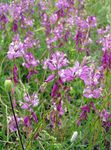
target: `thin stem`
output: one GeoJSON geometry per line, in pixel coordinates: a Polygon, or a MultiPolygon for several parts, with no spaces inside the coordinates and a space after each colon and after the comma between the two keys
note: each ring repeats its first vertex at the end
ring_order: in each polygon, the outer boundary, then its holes
{"type": "Polygon", "coordinates": [[[22,139],[19,128],[17,120],[14,109],[12,99],[10,91],[9,93],[8,93],[11,105],[14,118],[16,125],[19,137],[20,142],[22,147],[22,150],[25,150],[23,144],[22,139]]]}

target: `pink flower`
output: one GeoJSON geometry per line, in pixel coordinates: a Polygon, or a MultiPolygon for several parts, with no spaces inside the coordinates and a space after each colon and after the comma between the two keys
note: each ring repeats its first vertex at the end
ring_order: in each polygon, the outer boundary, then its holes
{"type": "Polygon", "coordinates": [[[31,123],[31,120],[29,116],[25,116],[27,117],[24,117],[24,125],[28,127],[30,127],[31,123]]]}
{"type": "Polygon", "coordinates": [[[24,54],[23,44],[20,39],[19,34],[16,34],[13,38],[12,43],[10,43],[9,48],[9,52],[8,50],[7,55],[10,60],[15,58],[22,57],[24,54]]]}
{"type": "Polygon", "coordinates": [[[79,66],[79,62],[75,62],[74,66],[72,68],[64,69],[60,70],[58,73],[63,82],[67,82],[65,81],[69,82],[72,81],[75,77],[79,77],[81,73],[82,70],[80,64],[79,66]]]}
{"type": "Polygon", "coordinates": [[[26,109],[31,110],[29,109],[37,106],[38,106],[39,102],[39,99],[37,94],[35,93],[33,93],[31,97],[30,95],[26,93],[25,92],[24,97],[25,102],[19,102],[21,103],[21,107],[22,109],[26,109]]]}
{"type": "MultiPolygon", "coordinates": [[[[10,131],[13,132],[17,131],[17,129],[14,117],[12,116],[10,117],[9,118],[9,123],[8,123],[10,131]]],[[[21,120],[22,122],[22,118],[16,116],[16,118],[19,125],[21,120]]]]}
{"type": "Polygon", "coordinates": [[[27,62],[23,63],[23,67],[24,66],[27,68],[31,68],[32,66],[32,68],[37,66],[39,63],[39,61],[35,59],[35,58],[31,52],[28,52],[28,53],[24,55],[25,61],[27,62]]]}
{"type": "Polygon", "coordinates": [[[49,76],[48,77],[45,81],[45,82],[49,82],[53,80],[54,79],[56,75],[54,74],[53,74],[49,76]]]}
{"type": "Polygon", "coordinates": [[[102,94],[102,89],[100,88],[93,89],[90,87],[86,87],[83,92],[83,95],[87,98],[95,98],[95,99],[99,98],[102,94]]]}
{"type": "Polygon", "coordinates": [[[44,63],[44,68],[43,66],[44,69],[48,68],[52,71],[61,69],[63,67],[68,65],[68,58],[67,60],[66,55],[62,52],[57,51],[51,55],[50,58],[45,60],[44,63]]]}

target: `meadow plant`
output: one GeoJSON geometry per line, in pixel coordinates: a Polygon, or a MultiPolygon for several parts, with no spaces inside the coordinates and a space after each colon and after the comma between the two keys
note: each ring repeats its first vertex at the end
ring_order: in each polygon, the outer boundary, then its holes
{"type": "Polygon", "coordinates": [[[111,105],[110,101],[111,95],[111,80],[110,76],[111,72],[111,30],[110,23],[106,21],[105,24],[101,24],[101,20],[99,20],[99,15],[88,11],[89,5],[93,0],[90,2],[87,0],[46,0],[16,0],[6,3],[0,3],[0,74],[1,79],[0,84],[0,110],[1,114],[0,119],[0,148],[3,149],[21,149],[20,148],[28,150],[40,149],[47,150],[60,150],[87,149],[89,150],[98,148],[106,150],[110,149],[111,131],[111,105]],[[21,146],[18,141],[20,138],[21,146]]]}

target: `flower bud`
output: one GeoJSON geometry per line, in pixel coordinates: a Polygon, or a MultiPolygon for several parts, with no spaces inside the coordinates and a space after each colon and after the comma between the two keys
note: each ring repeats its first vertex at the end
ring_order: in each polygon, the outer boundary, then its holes
{"type": "Polygon", "coordinates": [[[10,92],[12,90],[13,84],[11,80],[9,79],[5,80],[5,81],[4,85],[7,92],[10,92]]]}

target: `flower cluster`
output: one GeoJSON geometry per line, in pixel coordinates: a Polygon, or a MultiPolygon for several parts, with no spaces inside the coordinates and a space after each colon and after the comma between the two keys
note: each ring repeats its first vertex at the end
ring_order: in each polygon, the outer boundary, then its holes
{"type": "MultiPolygon", "coordinates": [[[[24,110],[26,110],[30,112],[33,119],[36,123],[38,122],[38,118],[37,118],[36,114],[33,109],[34,107],[38,106],[39,102],[39,99],[37,94],[35,93],[34,92],[32,96],[31,96],[27,93],[25,93],[24,96],[24,102],[20,101],[21,108],[24,110]]],[[[26,116],[24,119],[24,123],[26,126],[30,126],[31,124],[31,117],[30,116],[26,116]],[[30,121],[30,125],[29,123],[30,121]]]]}
{"type": "MultiPolygon", "coordinates": [[[[101,99],[101,102],[104,98],[109,99],[110,86],[105,83],[110,81],[110,76],[106,74],[110,72],[111,66],[111,37],[110,26],[98,29],[96,16],[92,15],[88,16],[84,9],[85,4],[85,0],[59,0],[55,2],[48,0],[49,1],[38,0],[40,1],[32,0],[18,0],[20,1],[15,1],[5,4],[0,2],[0,35],[1,43],[0,50],[4,48],[4,51],[0,51],[2,56],[7,55],[6,59],[3,59],[1,65],[1,70],[5,70],[5,61],[8,60],[7,66],[8,70],[4,73],[6,78],[13,80],[14,84],[13,83],[14,88],[11,88],[10,92],[16,105],[13,109],[19,109],[16,116],[18,125],[23,127],[23,131],[28,130],[30,135],[33,131],[38,128],[39,117],[42,120],[40,124],[39,132],[44,128],[50,126],[51,129],[56,129],[60,127],[62,128],[63,121],[67,112],[68,116],[73,111],[78,111],[80,107],[80,115],[77,121],[77,125],[81,125],[82,121],[87,119],[91,111],[101,123],[103,128],[107,131],[109,131],[111,124],[111,115],[108,106],[95,107],[101,99]],[[93,38],[96,33],[96,29],[98,33],[98,38],[96,43],[94,43],[93,38]],[[18,99],[20,93],[20,99],[19,103],[14,99],[18,99]],[[98,48],[94,49],[95,48],[92,44],[97,44],[98,48]],[[73,108],[74,105],[75,110],[68,110],[73,108]],[[78,85],[80,80],[80,90],[78,85]],[[47,110],[47,105],[51,107],[47,110]],[[100,51],[100,57],[97,56],[100,51]],[[45,125],[41,125],[42,121],[45,125]],[[108,87],[105,90],[104,87],[108,87]],[[28,93],[34,93],[31,95],[28,93]]],[[[10,131],[13,132],[17,131],[16,125],[13,117],[11,114],[8,122],[10,131]]],[[[73,136],[71,141],[74,141],[73,136]]],[[[37,136],[39,134],[34,132],[37,136]]]]}

